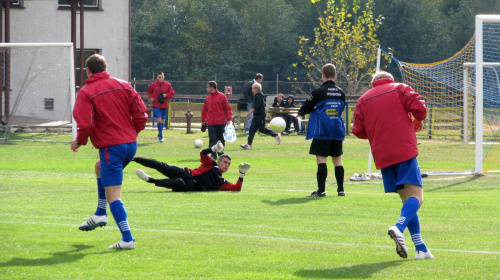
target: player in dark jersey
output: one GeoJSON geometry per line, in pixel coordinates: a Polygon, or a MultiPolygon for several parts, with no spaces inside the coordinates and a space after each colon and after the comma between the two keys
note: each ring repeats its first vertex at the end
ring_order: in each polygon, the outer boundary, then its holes
{"type": "Polygon", "coordinates": [[[136,172],[137,176],[146,182],[155,184],[156,186],[171,189],[176,192],[211,191],[240,191],[242,186],[244,176],[250,167],[249,163],[241,163],[239,166],[239,178],[236,184],[229,183],[222,175],[229,170],[231,162],[231,157],[226,154],[220,155],[217,162],[212,159],[209,155],[213,152],[222,153],[224,149],[224,145],[219,141],[215,145],[210,148],[205,149],[200,152],[200,157],[201,165],[195,169],[191,169],[161,162],[154,159],[136,157],[132,160],[144,166],[155,169],[167,177],[169,179],[156,179],[148,175],[139,168],[136,172]]]}
{"type": "Polygon", "coordinates": [[[343,185],[344,179],[344,169],[342,163],[342,142],[345,137],[345,126],[342,117],[342,113],[345,107],[345,95],[343,91],[335,85],[336,69],[333,64],[325,64],[322,69],[322,77],[323,83],[321,87],[312,91],[312,96],[307,99],[304,104],[299,110],[298,115],[302,116],[310,114],[306,135],[306,139],[313,139],[310,148],[309,154],[316,155],[317,163],[318,167],[317,172],[317,178],[318,190],[313,192],[309,197],[326,197],[325,190],[326,179],[328,174],[326,160],[328,156],[332,156],[332,161],[335,167],[335,175],[337,183],[337,191],[339,196],[345,196],[343,185]]]}

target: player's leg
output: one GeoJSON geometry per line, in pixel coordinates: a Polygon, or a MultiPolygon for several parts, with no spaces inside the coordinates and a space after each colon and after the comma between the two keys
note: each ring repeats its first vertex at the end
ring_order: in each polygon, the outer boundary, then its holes
{"type": "Polygon", "coordinates": [[[106,197],[115,221],[122,235],[122,241],[108,247],[112,249],[134,249],[135,245],[131,230],[129,226],[127,213],[124,205],[121,199],[121,193],[123,178],[123,169],[133,158],[137,149],[137,143],[122,144],[99,149],[100,151],[101,165],[100,166],[102,182],[106,192],[106,197]]]}
{"type": "Polygon", "coordinates": [[[258,129],[261,133],[272,136],[275,139],[278,146],[281,142],[281,133],[276,133],[269,129],[265,127],[265,114],[264,116],[260,116],[256,118],[254,116],[254,122],[258,122],[258,129]]]}
{"type": "Polygon", "coordinates": [[[253,140],[257,131],[259,127],[258,118],[256,118],[252,117],[252,119],[251,123],[249,127],[249,134],[248,138],[247,143],[251,148],[253,141],[253,140]]]}
{"type": "Polygon", "coordinates": [[[419,219],[418,214],[415,214],[414,218],[408,223],[408,229],[411,235],[413,243],[414,243],[416,251],[415,254],[415,259],[433,259],[434,257],[424,242],[420,231],[420,223],[419,219]]]}
{"type": "MultiPolygon", "coordinates": [[[[254,113],[250,114],[246,117],[245,128],[245,133],[248,134],[250,133],[250,129],[253,119],[254,115],[252,114],[254,113]]],[[[248,102],[247,105],[247,112],[251,111],[253,108],[253,104],[252,102],[248,102]]]]}
{"type": "Polygon", "coordinates": [[[334,165],[335,169],[335,176],[337,184],[337,190],[338,196],[345,196],[344,185],[344,168],[342,162],[343,146],[343,141],[337,140],[332,140],[330,154],[328,154],[332,157],[332,161],[334,165]]]}
{"type": "MultiPolygon", "coordinates": [[[[132,160],[146,167],[154,169],[171,179],[181,178],[189,175],[189,171],[186,168],[177,166],[172,164],[169,164],[152,159],[139,157],[134,157],[132,160]]],[[[137,175],[142,179],[145,180],[141,176],[137,175]]],[[[148,177],[152,176],[147,175],[148,177]]]]}
{"type": "MultiPolygon", "coordinates": [[[[217,141],[221,141],[221,142],[224,146],[224,147],[226,146],[224,137],[224,133],[226,125],[224,124],[220,125],[216,125],[216,127],[217,141]]],[[[224,153],[218,153],[218,156],[222,155],[224,153]]]]}
{"type": "Polygon", "coordinates": [[[325,189],[326,181],[328,173],[326,161],[328,156],[329,146],[325,143],[329,141],[313,139],[310,147],[309,154],[316,156],[317,170],[316,176],[317,178],[317,183],[318,189],[309,195],[308,197],[321,197],[326,196],[325,189]]]}
{"type": "Polygon", "coordinates": [[[154,117],[157,124],[158,136],[157,134],[158,142],[163,142],[163,131],[162,133],[163,128],[162,109],[155,107],[153,109],[153,117],[154,117]]]}
{"type": "MultiPolygon", "coordinates": [[[[208,125],[208,132],[209,140],[208,147],[210,147],[214,146],[217,142],[217,126],[215,125],[208,125]]],[[[217,159],[217,155],[216,152],[211,152],[211,155],[212,159],[216,160],[217,159]]]]}
{"type": "Polygon", "coordinates": [[[108,220],[106,211],[107,205],[106,197],[104,188],[102,184],[100,173],[100,160],[97,160],[95,164],[95,172],[97,180],[98,198],[98,203],[97,208],[93,216],[88,220],[80,225],[79,229],[83,231],[89,231],[93,230],[98,227],[106,226],[108,220]]]}

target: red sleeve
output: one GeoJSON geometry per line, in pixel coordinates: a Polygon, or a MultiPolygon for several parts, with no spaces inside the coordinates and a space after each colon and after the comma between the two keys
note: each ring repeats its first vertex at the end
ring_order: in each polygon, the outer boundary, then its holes
{"type": "Polygon", "coordinates": [[[353,120],[352,133],[356,136],[361,139],[366,139],[368,138],[365,130],[364,123],[364,116],[361,110],[360,111],[360,106],[358,103],[355,108],[355,111],[353,116],[353,120]]]}
{"type": "Polygon", "coordinates": [[[220,191],[241,191],[242,185],[243,180],[240,177],[236,183],[237,184],[227,183],[223,184],[217,189],[220,191]]]}
{"type": "Polygon", "coordinates": [[[168,83],[169,89],[167,93],[167,98],[169,98],[169,99],[173,97],[174,97],[175,93],[173,88],[170,83],[168,83]]]}
{"type": "Polygon", "coordinates": [[[207,96],[207,97],[204,102],[202,109],[201,116],[201,121],[203,124],[206,120],[207,122],[207,115],[208,111],[207,100],[210,96],[207,96]]]}
{"type": "Polygon", "coordinates": [[[86,96],[84,90],[80,90],[78,94],[74,105],[73,116],[77,124],[77,135],[76,139],[78,143],[82,145],[86,145],[91,131],[93,120],[93,106],[89,99],[86,96]]]}
{"type": "Polygon", "coordinates": [[[226,96],[224,94],[225,106],[226,110],[225,111],[225,120],[228,121],[232,120],[232,108],[226,96]]]}
{"type": "Polygon", "coordinates": [[[416,120],[421,121],[426,118],[426,113],[427,109],[423,102],[421,102],[421,96],[410,87],[406,85],[402,84],[403,88],[404,86],[403,93],[401,96],[401,101],[404,106],[406,111],[411,113],[416,120]]]}
{"type": "Polygon", "coordinates": [[[148,88],[147,93],[149,98],[153,98],[153,90],[154,92],[153,86],[154,82],[150,84],[148,88]]]}

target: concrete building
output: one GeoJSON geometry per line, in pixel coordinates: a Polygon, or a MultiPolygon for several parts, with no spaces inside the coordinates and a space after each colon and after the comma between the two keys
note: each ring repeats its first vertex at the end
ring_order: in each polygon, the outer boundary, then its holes
{"type": "MultiPolygon", "coordinates": [[[[83,43],[84,60],[91,55],[96,53],[104,55],[108,62],[108,70],[113,76],[130,82],[131,70],[131,0],[0,0],[1,13],[0,18],[0,37],[2,43],[70,43],[75,42],[75,83],[77,92],[81,81],[86,79],[86,75],[80,76],[81,72],[85,73],[84,69],[79,68],[81,64],[80,49],[83,43]],[[84,2],[83,17],[78,4],[84,2]]],[[[68,76],[54,76],[53,64],[50,60],[39,66],[25,70],[19,70],[26,66],[33,67],[30,63],[21,61],[18,55],[12,53],[8,56],[2,55],[0,59],[8,64],[1,63],[2,67],[1,72],[4,89],[0,95],[0,115],[3,122],[17,116],[58,120],[71,121],[70,102],[70,96],[68,88],[68,76]],[[29,75],[36,76],[38,80],[29,80],[29,75]]],[[[47,53],[38,56],[47,57],[47,53]]]]}

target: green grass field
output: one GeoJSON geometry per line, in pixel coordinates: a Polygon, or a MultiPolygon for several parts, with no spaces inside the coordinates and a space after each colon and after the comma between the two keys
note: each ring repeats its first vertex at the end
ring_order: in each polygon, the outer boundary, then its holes
{"type": "MultiPolygon", "coordinates": [[[[395,252],[393,241],[387,236],[387,229],[398,220],[401,203],[396,194],[383,194],[382,181],[352,182],[347,179],[354,173],[363,173],[366,169],[368,143],[351,136],[344,142],[344,165],[346,172],[345,197],[336,197],[332,162],[328,162],[327,197],[313,199],[305,197],[316,188],[316,159],[308,154],[310,142],[298,136],[284,136],[282,145],[276,146],[272,137],[256,135],[253,150],[242,150],[238,145],[246,142],[246,136],[240,133],[236,142],[227,144],[226,152],[233,157],[233,166],[225,176],[231,183],[237,180],[237,164],[248,161],[252,166],[245,179],[242,192],[176,193],[147,184],[136,177],[135,172],[139,165],[132,163],[126,168],[122,195],[136,243],[136,250],[116,251],[106,248],[119,240],[120,234],[111,216],[107,226],[90,232],[80,232],[77,226],[90,217],[97,205],[96,187],[93,168],[98,152],[89,146],[82,147],[78,153],[71,152],[69,143],[10,141],[0,146],[0,279],[500,279],[500,173],[489,173],[483,177],[461,176],[450,177],[434,176],[424,178],[425,202],[419,213],[424,240],[435,256],[433,260],[414,261],[414,247],[409,234],[405,231],[410,257],[402,260],[395,252]]],[[[166,141],[161,144],[154,141],[155,130],[148,130],[140,134],[138,155],[193,168],[199,165],[198,150],[191,145],[197,137],[208,143],[207,133],[187,134],[183,131],[169,130],[165,133],[166,141]]],[[[11,135],[10,139],[53,140],[71,141],[70,135],[11,135]]],[[[151,175],[159,175],[154,171],[144,169],[151,175]]]]}

